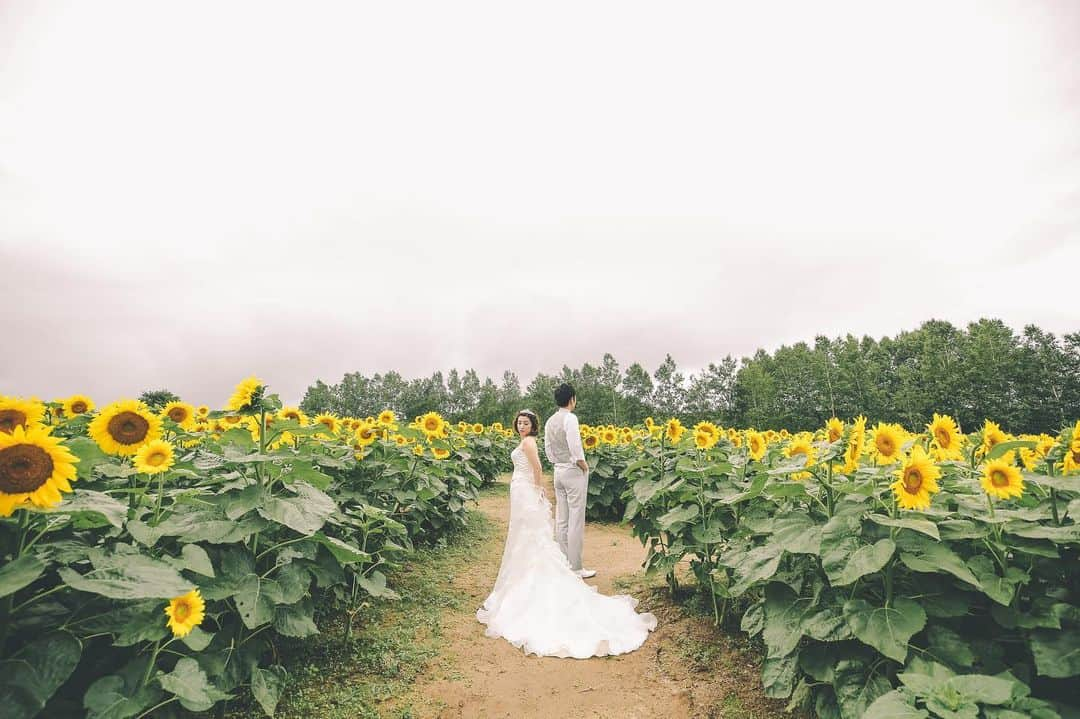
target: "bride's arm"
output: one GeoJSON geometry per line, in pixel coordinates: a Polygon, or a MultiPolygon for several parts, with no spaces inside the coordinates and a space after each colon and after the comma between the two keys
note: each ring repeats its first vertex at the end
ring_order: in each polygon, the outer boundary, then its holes
{"type": "Polygon", "coordinates": [[[543,474],[535,438],[531,437],[526,437],[523,442],[522,446],[533,472],[534,480],[538,488],[546,494],[546,482],[543,481],[543,474]]]}

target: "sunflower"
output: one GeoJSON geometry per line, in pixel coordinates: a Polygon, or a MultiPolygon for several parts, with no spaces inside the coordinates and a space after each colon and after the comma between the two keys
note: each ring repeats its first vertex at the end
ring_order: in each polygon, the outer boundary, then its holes
{"type": "Polygon", "coordinates": [[[844,423],[839,419],[835,417],[831,417],[826,423],[825,429],[827,437],[827,441],[831,443],[837,441],[842,437],[844,429],[844,423]]]}
{"type": "Polygon", "coordinates": [[[767,441],[764,435],[752,429],[747,431],[746,438],[749,456],[752,460],[759,461],[764,457],[767,447],[767,441]]]}
{"type": "Polygon", "coordinates": [[[321,424],[327,428],[331,435],[336,435],[341,427],[339,418],[332,414],[328,413],[323,413],[315,416],[314,421],[316,423],[321,424]]]}
{"type": "Polygon", "coordinates": [[[1063,474],[1072,474],[1080,470],[1080,451],[1075,451],[1070,448],[1066,450],[1064,454],[1063,469],[1063,474]]]}
{"type": "Polygon", "coordinates": [[[933,419],[926,427],[931,439],[931,446],[938,461],[962,459],[961,445],[963,440],[963,436],[956,422],[951,416],[934,413],[933,419]]]}
{"type": "Polygon", "coordinates": [[[435,459],[440,460],[447,459],[450,455],[450,451],[446,449],[436,447],[432,447],[431,452],[435,459]]]}
{"type": "Polygon", "coordinates": [[[15,427],[22,427],[26,429],[41,422],[44,416],[45,408],[43,404],[34,400],[24,400],[19,398],[0,396],[0,433],[11,433],[15,427]]]}
{"type": "Polygon", "coordinates": [[[425,452],[424,447],[418,444],[413,447],[413,453],[417,456],[423,456],[425,452]]]}
{"type": "Polygon", "coordinates": [[[615,444],[618,440],[619,435],[614,428],[605,428],[599,431],[599,437],[602,442],[606,444],[615,444]]]}
{"type": "Polygon", "coordinates": [[[204,419],[208,417],[210,410],[208,406],[204,405],[200,405],[196,410],[198,417],[204,419]]]}
{"type": "Polygon", "coordinates": [[[356,429],[354,435],[355,442],[361,447],[365,447],[374,443],[378,437],[378,430],[377,426],[366,422],[362,422],[359,428],[356,429]]]}
{"type": "Polygon", "coordinates": [[[446,424],[444,419],[437,412],[431,411],[421,416],[419,422],[419,429],[430,439],[444,437],[446,433],[445,428],[446,424]]]}
{"type": "Polygon", "coordinates": [[[592,451],[600,444],[600,439],[595,433],[589,433],[582,438],[583,449],[592,451]]]}
{"type": "Polygon", "coordinates": [[[205,612],[205,603],[197,588],[190,592],[171,600],[169,605],[164,610],[165,614],[169,617],[167,625],[172,631],[175,637],[181,638],[187,635],[203,621],[205,612]]]}
{"type": "Polygon", "coordinates": [[[76,394],[62,401],[63,412],[65,417],[70,418],[81,414],[85,414],[94,410],[95,406],[92,400],[88,396],[76,394]]]}
{"type": "Polygon", "coordinates": [[[900,508],[907,509],[924,510],[930,507],[931,496],[939,491],[937,481],[942,473],[920,445],[914,445],[910,455],[894,473],[898,480],[891,485],[900,508]]]}
{"type": "Polygon", "coordinates": [[[396,422],[397,418],[395,413],[389,409],[384,409],[378,416],[376,420],[379,425],[390,428],[396,429],[396,422]]]}
{"type": "Polygon", "coordinates": [[[103,451],[108,454],[125,456],[134,455],[145,443],[161,438],[161,419],[144,404],[136,400],[122,400],[108,405],[90,424],[88,428],[89,433],[103,451]]]}
{"type": "Polygon", "coordinates": [[[163,419],[168,418],[186,430],[190,430],[193,426],[195,414],[195,408],[190,404],[179,401],[174,401],[165,405],[160,414],[163,419]]]}
{"type": "Polygon", "coordinates": [[[136,453],[134,459],[135,468],[141,473],[150,474],[156,474],[164,472],[171,468],[175,460],[172,446],[168,442],[161,440],[154,440],[143,445],[136,453]]]}
{"type": "Polygon", "coordinates": [[[693,432],[693,439],[696,448],[703,451],[708,450],[715,446],[719,439],[719,435],[710,432],[706,430],[696,429],[693,432]]]}
{"type": "Polygon", "coordinates": [[[872,452],[876,458],[876,464],[885,465],[891,464],[900,459],[905,433],[902,427],[897,424],[890,424],[879,422],[873,431],[873,443],[872,452]]]}
{"type": "MultiPolygon", "coordinates": [[[[783,450],[785,456],[791,458],[797,455],[802,455],[806,458],[805,465],[807,467],[813,466],[816,462],[816,450],[813,445],[810,437],[805,434],[801,434],[795,436],[783,450]]],[[[806,472],[800,472],[792,474],[792,479],[801,480],[810,477],[812,473],[806,472]]]]}
{"type": "Polygon", "coordinates": [[[1002,431],[999,425],[987,419],[984,424],[982,444],[979,449],[979,455],[982,456],[990,452],[994,446],[1008,439],[1008,435],[1002,431]]]}
{"type": "Polygon", "coordinates": [[[865,447],[866,435],[865,427],[866,425],[866,418],[860,414],[853,422],[848,437],[848,443],[844,453],[845,462],[843,467],[843,471],[849,474],[855,472],[859,465],[859,462],[865,447]]]}
{"type": "Polygon", "coordinates": [[[227,404],[227,409],[235,411],[241,411],[245,409],[250,409],[253,403],[259,398],[264,386],[263,381],[253,375],[241,381],[236,387],[227,404]]]}
{"type": "Polygon", "coordinates": [[[706,421],[702,421],[693,426],[693,433],[701,432],[715,437],[713,444],[724,436],[724,432],[714,423],[706,421]]]}
{"type": "Polygon", "coordinates": [[[655,425],[654,419],[650,416],[644,419],[644,425],[647,429],[651,430],[655,425]]]}
{"type": "Polygon", "coordinates": [[[491,429],[497,432],[502,432],[504,428],[501,422],[496,421],[491,425],[491,429]]]}
{"type": "Polygon", "coordinates": [[[998,499],[1008,499],[1012,497],[1021,497],[1024,491],[1024,481],[1020,470],[1012,464],[1011,457],[1003,457],[987,462],[980,481],[983,488],[988,494],[998,499]]]}
{"type": "Polygon", "coordinates": [[[17,424],[10,433],[0,431],[0,516],[10,516],[16,507],[26,501],[43,508],[54,506],[62,501],[61,492],[73,492],[69,483],[77,478],[74,463],[80,462],[62,443],[61,439],[50,436],[51,429],[37,425],[26,429],[17,424]]]}
{"type": "Polygon", "coordinates": [[[484,425],[481,423],[474,423],[472,426],[472,430],[473,434],[478,435],[482,435],[484,431],[484,425]]]}
{"type": "Polygon", "coordinates": [[[671,444],[678,444],[686,431],[678,418],[671,418],[664,424],[664,435],[671,444]]]}

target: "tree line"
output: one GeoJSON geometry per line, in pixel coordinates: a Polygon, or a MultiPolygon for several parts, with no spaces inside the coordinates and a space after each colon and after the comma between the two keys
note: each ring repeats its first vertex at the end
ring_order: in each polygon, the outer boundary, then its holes
{"type": "Polygon", "coordinates": [[[523,388],[516,374],[507,369],[498,381],[472,370],[433,373],[430,377],[407,379],[394,370],[369,377],[354,371],[332,386],[318,380],[306,390],[301,406],[308,413],[328,411],[345,416],[369,416],[387,407],[408,419],[433,409],[449,419],[508,424],[519,409],[528,407],[545,417],[556,410],[552,389],[565,380],[577,389],[579,418],[586,424],[635,424],[650,416],[658,420],[675,415],[690,423],[706,419],[728,426],[805,430],[821,427],[830,416],[848,418],[862,414],[872,421],[898,422],[911,429],[925,425],[936,411],[954,416],[964,431],[974,431],[989,417],[1010,432],[1056,432],[1066,422],[1077,418],[1080,401],[1080,331],[1058,337],[1031,324],[1018,334],[998,319],[981,319],[960,329],[945,321],[929,320],[917,329],[877,340],[868,336],[816,337],[813,343],[800,342],[736,360],[730,355],[692,374],[681,371],[670,354],[652,373],[636,362],[623,369],[613,355],[606,353],[598,364],[585,363],[579,370],[565,366],[556,374],[540,373],[523,388]]]}

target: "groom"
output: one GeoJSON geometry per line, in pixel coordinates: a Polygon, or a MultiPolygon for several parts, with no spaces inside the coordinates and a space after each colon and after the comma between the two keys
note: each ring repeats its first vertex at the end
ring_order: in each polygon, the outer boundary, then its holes
{"type": "Polygon", "coordinates": [[[576,407],[576,397],[573,387],[564,382],[555,389],[554,396],[559,410],[545,422],[545,454],[554,467],[554,485],[556,500],[555,538],[574,571],[583,578],[588,578],[596,575],[596,570],[582,569],[582,550],[588,479],[588,465],[585,460],[577,416],[572,412],[576,407]]]}

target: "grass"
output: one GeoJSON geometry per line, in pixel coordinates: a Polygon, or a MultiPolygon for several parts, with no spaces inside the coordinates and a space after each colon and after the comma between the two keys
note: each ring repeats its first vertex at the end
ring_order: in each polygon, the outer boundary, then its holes
{"type": "MultiPolygon", "coordinates": [[[[416,551],[404,566],[390,575],[388,583],[401,595],[400,601],[376,601],[361,615],[348,644],[343,641],[345,624],[343,615],[325,604],[317,614],[322,634],[311,639],[284,643],[279,647],[290,679],[274,716],[280,719],[386,719],[411,719],[416,709],[409,704],[401,705],[418,675],[438,656],[444,643],[441,621],[443,609],[459,609],[462,599],[450,589],[455,572],[473,559],[476,547],[495,541],[498,527],[478,510],[472,510],[466,528],[448,539],[444,546],[416,551]]],[[[265,716],[257,704],[249,700],[241,706],[234,706],[228,716],[234,719],[252,719],[265,716]]],[[[498,485],[483,490],[484,495],[497,496],[507,493],[507,487],[498,485]]]]}

